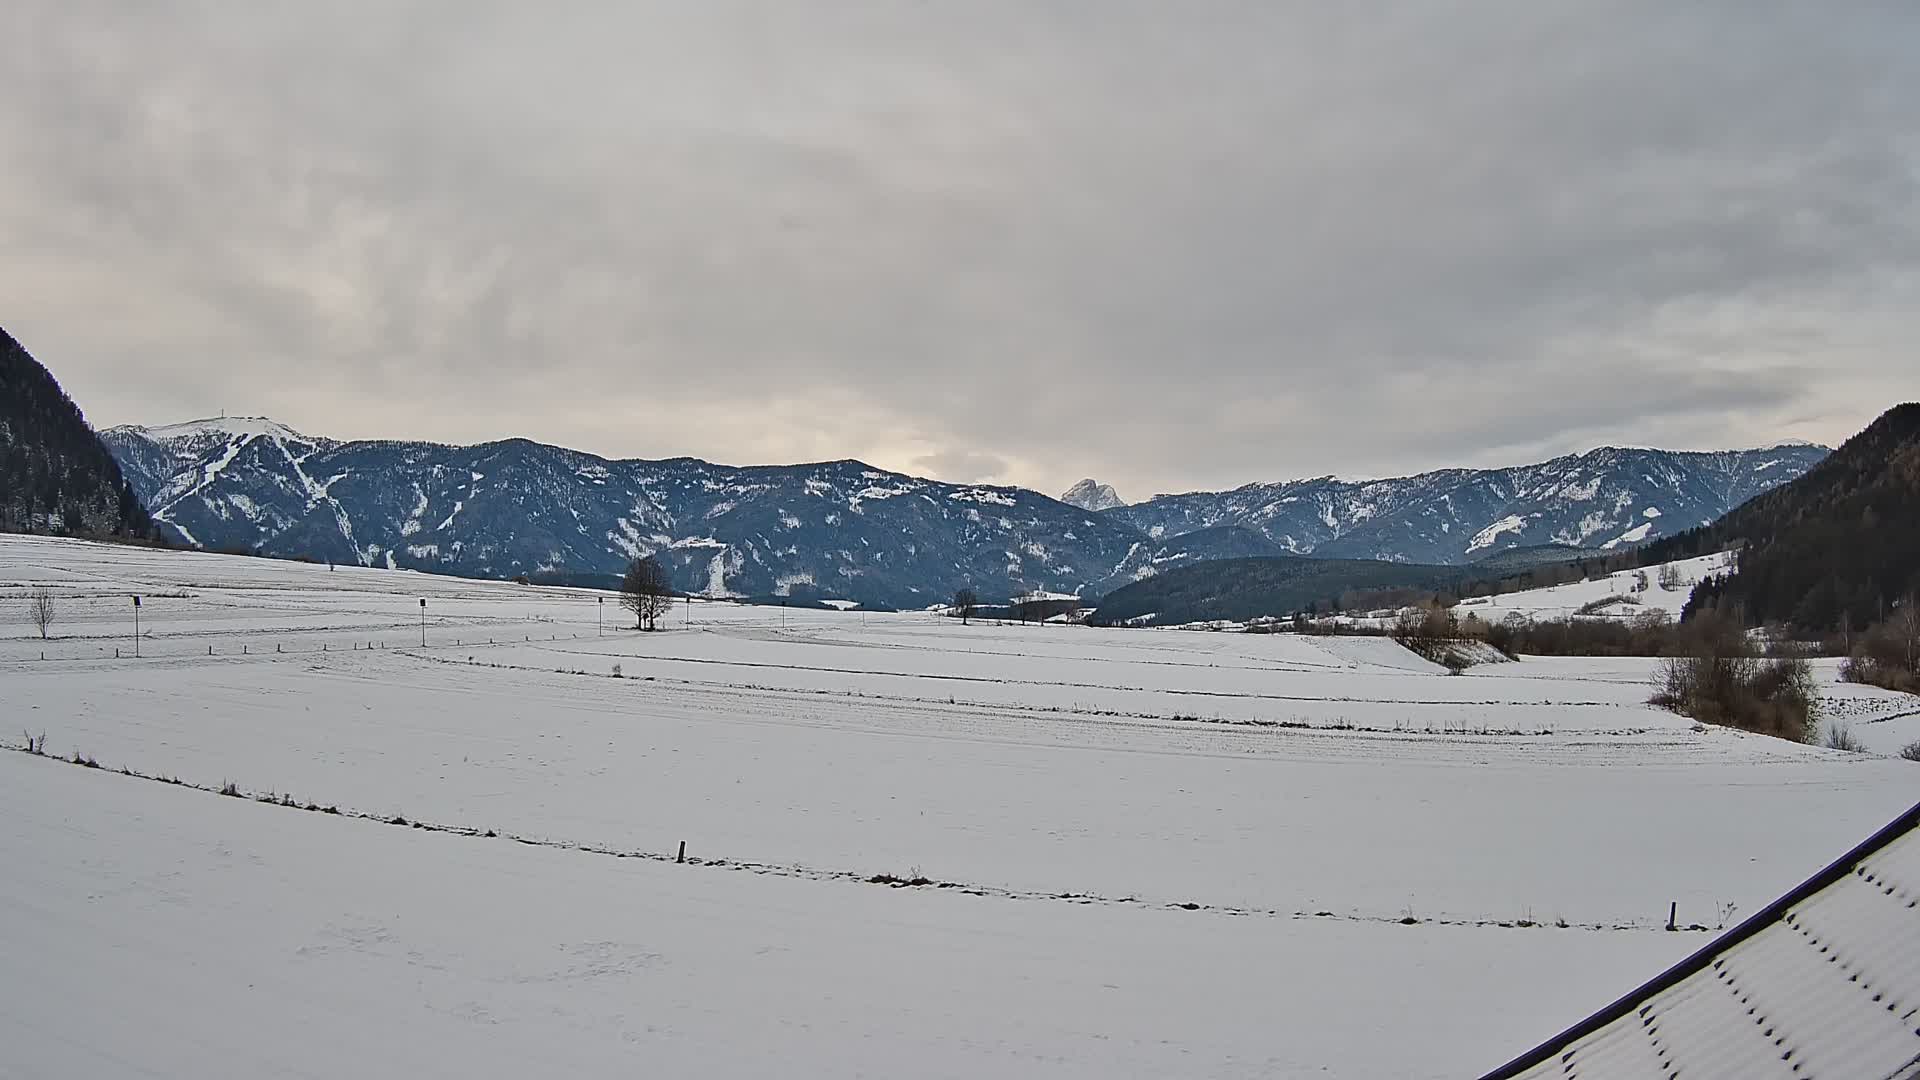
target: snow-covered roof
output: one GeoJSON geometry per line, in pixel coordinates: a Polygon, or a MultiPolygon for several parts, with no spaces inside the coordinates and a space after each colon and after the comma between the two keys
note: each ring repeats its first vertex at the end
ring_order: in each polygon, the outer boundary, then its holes
{"type": "Polygon", "coordinates": [[[1488,1075],[1487,1080],[1570,1080],[1574,1078],[1703,1077],[1781,1078],[1846,1077],[1904,1080],[1920,1079],[1920,809],[1920,804],[1814,877],[1694,955],[1588,1020],[1488,1075]]]}

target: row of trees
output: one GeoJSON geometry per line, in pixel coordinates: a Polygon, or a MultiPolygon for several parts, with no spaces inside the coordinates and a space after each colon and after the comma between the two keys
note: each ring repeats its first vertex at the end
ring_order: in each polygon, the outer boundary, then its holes
{"type": "MultiPolygon", "coordinates": [[[[1028,621],[1044,621],[1065,611],[1070,612],[1079,609],[1079,601],[1071,599],[1057,599],[1042,595],[1023,594],[1012,597],[1003,607],[997,606],[988,609],[998,615],[1017,619],[1024,623],[1028,621]]],[[[961,617],[964,626],[982,611],[976,590],[964,587],[954,593],[949,609],[949,615],[961,617]]]]}

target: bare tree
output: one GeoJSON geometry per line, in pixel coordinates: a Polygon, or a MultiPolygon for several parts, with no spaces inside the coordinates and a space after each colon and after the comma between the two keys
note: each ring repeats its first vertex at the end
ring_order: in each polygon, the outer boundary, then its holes
{"type": "Polygon", "coordinates": [[[1663,591],[1677,591],[1684,583],[1681,572],[1678,566],[1672,563],[1662,564],[1658,572],[1658,584],[1663,591]]]}
{"type": "Polygon", "coordinates": [[[1842,672],[1844,678],[1911,692],[1920,690],[1920,599],[1909,593],[1884,620],[1873,625],[1859,643],[1842,672]]]}
{"type": "Polygon", "coordinates": [[[636,615],[636,628],[649,631],[656,629],[658,620],[671,606],[673,595],[670,580],[665,567],[655,556],[650,555],[631,561],[622,582],[620,605],[636,615]]]}
{"type": "Polygon", "coordinates": [[[1910,593],[1899,604],[1886,623],[1895,654],[1908,671],[1920,673],[1920,598],[1910,593]]]}
{"type": "Polygon", "coordinates": [[[978,604],[977,594],[971,587],[963,587],[954,594],[952,608],[963,620],[963,625],[967,625],[978,604]]]}
{"type": "Polygon", "coordinates": [[[43,586],[34,590],[29,597],[29,617],[43,640],[48,639],[50,626],[55,621],[56,613],[54,598],[50,589],[43,586]]]}

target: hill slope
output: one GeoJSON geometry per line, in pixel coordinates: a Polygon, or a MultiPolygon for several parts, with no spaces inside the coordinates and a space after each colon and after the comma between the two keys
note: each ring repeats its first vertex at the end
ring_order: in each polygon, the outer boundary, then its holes
{"type": "Polygon", "coordinates": [[[1739,605],[1750,622],[1784,621],[1806,631],[1825,633],[1846,624],[1859,628],[1876,619],[1898,599],[1920,590],[1920,435],[1920,403],[1904,403],[1888,411],[1800,479],[1751,500],[1710,527],[1669,543],[1679,553],[1743,544],[1731,574],[1696,589],[1692,607],[1739,605]]]}
{"type": "Polygon", "coordinates": [[[0,531],[146,538],[152,536],[152,521],[114,460],[53,376],[10,335],[0,329],[0,531]]]}

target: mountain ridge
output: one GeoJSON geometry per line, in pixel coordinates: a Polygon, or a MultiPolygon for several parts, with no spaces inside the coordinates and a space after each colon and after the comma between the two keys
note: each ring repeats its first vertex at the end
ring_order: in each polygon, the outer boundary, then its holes
{"type": "Polygon", "coordinates": [[[1724,451],[1669,451],[1645,448],[1602,447],[1533,464],[1482,470],[1450,468],[1374,480],[1342,480],[1327,476],[1299,480],[1255,483],[1224,491],[1164,495],[1104,512],[1156,536],[1175,535],[1199,527],[1231,524],[1261,532],[1290,554],[1447,564],[1470,561],[1483,552],[1548,543],[1612,550],[1709,522],[1758,493],[1802,474],[1829,453],[1823,447],[1782,443],[1767,447],[1724,451]]]}
{"type": "MultiPolygon", "coordinates": [[[[614,459],[518,437],[466,445],[410,440],[336,440],[308,435],[264,417],[222,417],[158,426],[121,425],[100,434],[157,520],[195,545],[463,574],[604,583],[635,555],[657,552],[668,563],[677,589],[716,595],[850,598],[892,606],[930,606],[969,586],[988,599],[1036,589],[1094,597],[1175,566],[1220,558],[1303,553],[1298,535],[1276,540],[1273,521],[1228,515],[1169,527],[1137,524],[1143,503],[1092,512],[1017,486],[944,483],[875,467],[855,459],[780,465],[725,466],[696,458],[614,459]]],[[[1539,541],[1493,517],[1452,511],[1436,535],[1464,529],[1487,536],[1479,546],[1435,560],[1412,541],[1362,527],[1369,514],[1335,516],[1334,539],[1370,536],[1372,549],[1352,558],[1452,563],[1539,541]]],[[[1425,473],[1400,496],[1396,512],[1454,498],[1489,471],[1454,469],[1425,473]]],[[[1290,481],[1258,489],[1301,492],[1319,481],[1290,481]]],[[[1409,486],[1406,478],[1354,484],[1409,486]]]]}

